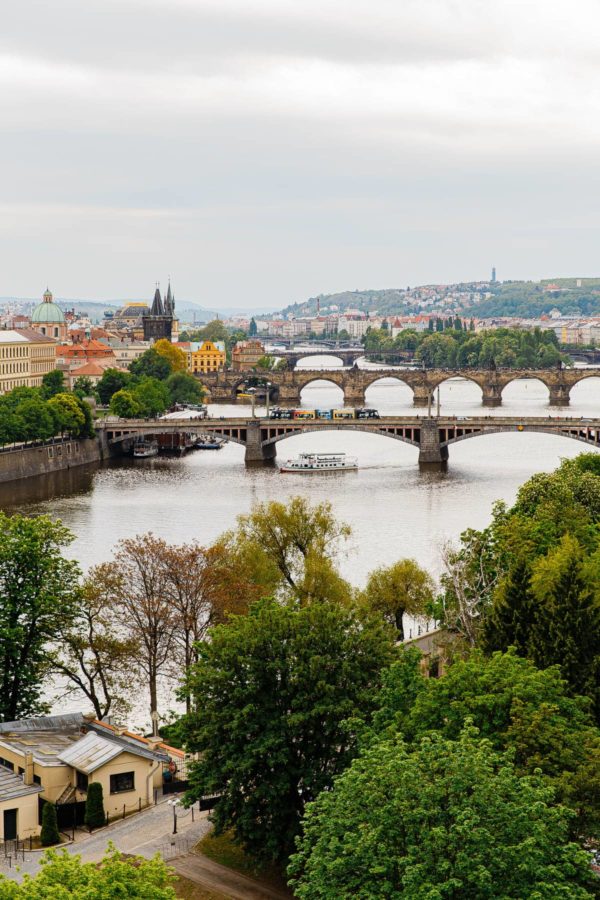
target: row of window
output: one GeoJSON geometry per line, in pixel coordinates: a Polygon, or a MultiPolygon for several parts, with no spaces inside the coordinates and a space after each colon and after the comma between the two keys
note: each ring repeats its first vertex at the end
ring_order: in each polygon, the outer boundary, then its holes
{"type": "Polygon", "coordinates": [[[18,362],[4,362],[0,363],[0,374],[4,375],[9,374],[27,372],[29,367],[28,361],[20,361],[18,362]]]}
{"type": "Polygon", "coordinates": [[[28,345],[20,345],[18,346],[0,346],[0,359],[12,359],[22,357],[26,357],[28,354],[28,345]]]}

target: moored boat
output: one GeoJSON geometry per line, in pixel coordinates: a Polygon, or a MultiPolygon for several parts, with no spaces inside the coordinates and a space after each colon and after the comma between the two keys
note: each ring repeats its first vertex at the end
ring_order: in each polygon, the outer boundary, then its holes
{"type": "Polygon", "coordinates": [[[288,460],[281,465],[280,470],[283,473],[299,473],[326,472],[349,470],[356,470],[358,466],[357,458],[352,456],[348,456],[344,453],[327,453],[305,452],[294,459],[288,460]]]}
{"type": "Polygon", "coordinates": [[[134,458],[149,458],[158,455],[159,450],[157,442],[145,440],[137,440],[134,445],[133,450],[133,454],[134,458]]]}

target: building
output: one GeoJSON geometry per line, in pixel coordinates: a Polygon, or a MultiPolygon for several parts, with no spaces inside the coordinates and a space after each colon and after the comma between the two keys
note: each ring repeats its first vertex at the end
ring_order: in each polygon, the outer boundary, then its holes
{"type": "Polygon", "coordinates": [[[64,313],[57,304],[54,303],[52,294],[47,288],[41,303],[34,309],[31,319],[31,328],[43,335],[51,337],[57,341],[65,341],[67,338],[67,325],[64,313]]]}
{"type": "Polygon", "coordinates": [[[249,371],[255,368],[258,362],[265,354],[264,346],[261,341],[254,339],[237,342],[232,352],[232,367],[234,371],[249,371]]]}
{"type": "Polygon", "coordinates": [[[68,386],[71,390],[79,377],[88,377],[94,385],[98,383],[107,368],[120,368],[114,350],[105,343],[94,339],[85,338],[78,343],[67,345],[61,345],[57,348],[56,357],[56,366],[65,374],[68,386]]]}
{"type": "Polygon", "coordinates": [[[207,340],[202,342],[180,342],[175,345],[186,353],[187,363],[187,371],[192,374],[202,374],[219,371],[225,368],[226,362],[226,352],[224,343],[220,341],[211,341],[207,340]]]}
{"type": "Polygon", "coordinates": [[[159,288],[157,285],[151,309],[143,317],[143,335],[145,341],[155,342],[160,339],[172,340],[174,333],[174,318],[175,298],[171,291],[171,286],[169,282],[168,291],[163,301],[159,288]]]}
{"type": "Polygon", "coordinates": [[[182,771],[185,766],[185,753],[163,743],[160,738],[149,739],[78,713],[0,723],[0,840],[23,839],[40,834],[42,800],[56,803],[59,819],[71,825],[77,820],[81,824],[82,802],[86,799],[89,782],[98,782],[102,785],[105,811],[111,817],[145,808],[154,802],[155,792],[163,787],[164,771],[182,771]]]}
{"type": "Polygon", "coordinates": [[[17,387],[40,387],[44,375],[56,368],[56,342],[50,337],[44,335],[32,329],[26,329],[0,330],[0,394],[10,391],[17,387]]]}

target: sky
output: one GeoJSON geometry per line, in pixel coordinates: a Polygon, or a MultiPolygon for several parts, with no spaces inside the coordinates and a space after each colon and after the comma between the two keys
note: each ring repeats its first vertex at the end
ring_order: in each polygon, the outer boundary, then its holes
{"type": "Polygon", "coordinates": [[[147,297],[170,276],[177,298],[210,307],[281,307],[320,293],[488,278],[494,264],[501,279],[600,275],[600,5],[594,0],[96,0],[22,0],[4,5],[0,38],[0,295],[36,297],[49,285],[58,297],[88,299],[147,297]]]}

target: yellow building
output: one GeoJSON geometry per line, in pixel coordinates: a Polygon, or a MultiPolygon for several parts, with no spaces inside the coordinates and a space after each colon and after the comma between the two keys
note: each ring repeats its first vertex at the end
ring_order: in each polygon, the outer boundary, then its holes
{"type": "Polygon", "coordinates": [[[226,354],[224,342],[207,340],[202,342],[182,342],[175,345],[181,349],[186,353],[187,363],[187,371],[192,374],[203,374],[223,370],[226,364],[226,354]]]}
{"type": "Polygon", "coordinates": [[[43,376],[56,368],[56,343],[52,338],[27,328],[28,329],[0,330],[0,395],[18,387],[37,387],[41,385],[43,376]]]}

